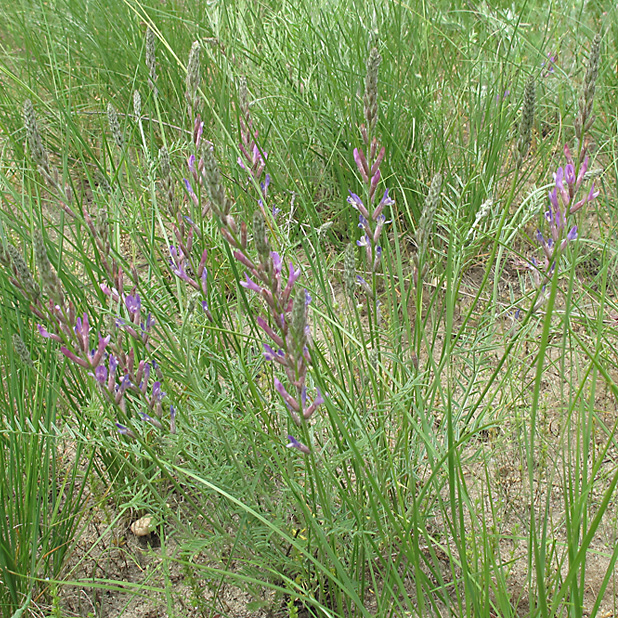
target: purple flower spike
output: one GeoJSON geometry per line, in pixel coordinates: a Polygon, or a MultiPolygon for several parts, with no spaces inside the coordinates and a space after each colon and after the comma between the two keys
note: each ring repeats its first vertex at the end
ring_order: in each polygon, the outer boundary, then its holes
{"type": "Polygon", "coordinates": [[[76,321],[76,325],[74,328],[75,333],[77,334],[79,338],[82,351],[86,352],[88,351],[89,333],[90,328],[87,314],[84,313],[83,319],[78,317],[76,321]]]}
{"type": "Polygon", "coordinates": [[[263,344],[264,350],[264,354],[265,360],[270,362],[274,361],[281,364],[285,364],[285,356],[282,350],[276,351],[270,346],[267,344],[263,344]]]}
{"type": "Polygon", "coordinates": [[[352,192],[350,192],[350,196],[347,199],[348,203],[367,219],[369,219],[369,213],[366,208],[359,196],[352,192]]]}
{"type": "Polygon", "coordinates": [[[64,345],[60,349],[62,353],[70,360],[80,366],[84,368],[90,368],[90,364],[84,360],[78,357],[64,345]]]}
{"type": "Polygon", "coordinates": [[[146,413],[144,412],[140,412],[140,414],[145,421],[149,422],[153,425],[159,429],[163,429],[162,425],[158,419],[153,418],[146,413]]]}
{"type": "Polygon", "coordinates": [[[107,368],[103,365],[99,365],[95,370],[94,376],[97,381],[101,386],[105,386],[108,378],[108,373],[107,368]]]}
{"type": "Polygon", "coordinates": [[[294,448],[305,454],[310,454],[310,449],[305,445],[300,442],[295,438],[291,435],[288,435],[288,440],[291,442],[285,446],[288,448],[294,448]]]}
{"type": "Polygon", "coordinates": [[[124,375],[123,379],[118,387],[118,392],[123,393],[132,385],[130,380],[129,375],[124,375]]]}
{"type": "Polygon", "coordinates": [[[240,283],[241,286],[252,291],[256,292],[257,294],[261,294],[262,290],[262,287],[258,285],[251,279],[247,273],[245,273],[246,281],[240,283]]]}
{"type": "Polygon", "coordinates": [[[589,161],[589,156],[586,156],[580,167],[577,179],[576,185],[576,189],[579,189],[580,186],[588,169],[589,161]]]}
{"type": "Polygon", "coordinates": [[[170,433],[175,434],[176,434],[176,411],[173,405],[170,405],[170,433]]]}
{"type": "Polygon", "coordinates": [[[268,188],[270,184],[271,178],[269,174],[265,174],[265,180],[259,184],[262,192],[262,196],[266,197],[268,193],[268,188]]]}
{"type": "Polygon", "coordinates": [[[153,384],[152,388],[152,392],[153,398],[159,404],[166,395],[166,393],[162,391],[161,386],[161,382],[157,381],[153,384]]]}
{"type": "Polygon", "coordinates": [[[55,341],[60,342],[63,340],[57,335],[49,332],[41,325],[39,323],[37,326],[40,335],[45,338],[49,338],[55,341]]]}
{"type": "Polygon", "coordinates": [[[139,295],[135,293],[135,296],[127,295],[125,299],[125,304],[130,314],[133,315],[139,313],[141,309],[141,301],[139,295]]]}
{"type": "Polygon", "coordinates": [[[573,164],[567,164],[565,168],[565,180],[567,184],[567,185],[571,186],[575,183],[576,179],[575,173],[575,169],[573,164]]]}
{"type": "Polygon", "coordinates": [[[292,289],[292,287],[298,278],[300,276],[301,272],[300,268],[295,270],[292,262],[290,262],[289,267],[289,275],[287,284],[286,288],[292,289]]]}
{"type": "Polygon", "coordinates": [[[89,355],[89,359],[93,367],[97,367],[100,363],[103,358],[104,353],[107,346],[110,343],[111,337],[110,335],[104,338],[99,334],[99,342],[97,350],[90,353],[89,355]]]}
{"type": "Polygon", "coordinates": [[[119,423],[116,423],[116,425],[117,429],[120,434],[128,437],[134,439],[138,438],[137,437],[133,431],[125,426],[119,423]]]}
{"type": "Polygon", "coordinates": [[[373,241],[375,245],[378,241],[384,225],[385,223],[385,217],[382,213],[377,217],[376,222],[376,228],[373,235],[373,241]]]}
{"type": "Polygon", "coordinates": [[[549,193],[549,198],[551,203],[554,208],[554,210],[559,210],[559,206],[557,194],[557,190],[555,187],[552,192],[549,193]]]}
{"type": "Polygon", "coordinates": [[[186,189],[189,196],[195,205],[195,206],[199,206],[199,201],[188,179],[183,179],[185,184],[186,189]]]}
{"type": "Polygon", "coordinates": [[[556,188],[558,191],[562,200],[564,206],[568,205],[570,201],[569,191],[565,188],[563,180],[564,178],[564,171],[562,167],[559,167],[555,175],[555,180],[556,188]]]}
{"type": "Polygon", "coordinates": [[[353,154],[355,162],[364,182],[367,183],[369,180],[369,170],[367,162],[364,153],[357,148],[354,148],[353,154]]]}
{"type": "Polygon", "coordinates": [[[288,407],[295,412],[300,412],[300,406],[297,400],[289,394],[282,383],[281,383],[276,376],[274,379],[274,384],[275,388],[282,398],[288,407]]]}
{"type": "Polygon", "coordinates": [[[275,275],[276,276],[280,275],[283,265],[282,259],[278,253],[273,251],[270,255],[272,262],[275,275]]]}
{"type": "Polygon", "coordinates": [[[257,324],[264,330],[275,343],[278,347],[283,347],[284,345],[283,339],[276,333],[274,331],[262,317],[258,316],[256,319],[257,324]]]}
{"type": "Polygon", "coordinates": [[[325,402],[324,398],[321,393],[320,389],[318,387],[317,391],[317,395],[311,405],[304,411],[303,415],[305,419],[309,419],[314,413],[317,408],[325,402]]]}

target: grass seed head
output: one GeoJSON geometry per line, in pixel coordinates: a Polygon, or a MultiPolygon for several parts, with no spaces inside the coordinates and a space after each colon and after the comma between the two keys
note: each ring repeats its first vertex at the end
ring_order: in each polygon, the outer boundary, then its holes
{"type": "Polygon", "coordinates": [[[10,257],[14,272],[24,292],[35,301],[40,295],[40,289],[38,285],[34,280],[30,271],[20,251],[14,246],[10,244],[7,247],[7,251],[10,257]]]}
{"type": "Polygon", "coordinates": [[[354,291],[356,287],[356,259],[354,243],[349,243],[346,248],[344,255],[344,267],[343,280],[345,291],[352,300],[354,297],[354,291]]]}
{"type": "Polygon", "coordinates": [[[117,112],[113,104],[110,102],[107,107],[107,111],[108,123],[115,143],[119,150],[122,150],[124,147],[124,139],[118,118],[117,112]]]}
{"type": "Polygon", "coordinates": [[[597,34],[594,39],[590,51],[588,65],[581,96],[579,102],[579,112],[575,122],[575,133],[580,145],[580,162],[585,156],[585,148],[581,147],[584,135],[591,128],[594,121],[593,107],[600,60],[601,35],[597,34]]]}
{"type": "Polygon", "coordinates": [[[377,84],[379,67],[382,59],[376,47],[371,49],[367,63],[367,68],[364,99],[364,110],[365,118],[369,131],[373,130],[377,121],[377,84]]]}
{"type": "Polygon", "coordinates": [[[23,118],[27,136],[28,145],[32,159],[40,169],[45,170],[49,176],[49,161],[48,156],[40,135],[33,105],[30,99],[25,99],[23,109],[23,118]]]}
{"type": "Polygon", "coordinates": [[[157,76],[156,69],[155,42],[155,34],[149,26],[146,31],[146,63],[149,73],[148,84],[156,96],[158,92],[156,85],[157,76]]]}
{"type": "Polygon", "coordinates": [[[36,263],[41,278],[43,290],[53,300],[55,304],[62,306],[64,303],[64,296],[61,283],[48,257],[47,251],[41,234],[37,231],[34,236],[34,246],[36,263]]]}
{"type": "Polygon", "coordinates": [[[198,108],[200,100],[198,92],[201,78],[200,65],[201,47],[199,42],[195,41],[192,46],[189,55],[187,67],[186,88],[186,99],[188,104],[190,116],[198,108]]]}
{"type": "Polygon", "coordinates": [[[260,262],[263,264],[267,263],[271,250],[267,237],[265,220],[262,214],[259,210],[256,210],[253,217],[253,230],[254,240],[257,252],[260,258],[260,262]]]}
{"type": "Polygon", "coordinates": [[[34,365],[28,349],[26,345],[18,333],[14,333],[12,337],[13,349],[16,354],[22,363],[27,366],[33,367],[34,365]]]}
{"type": "Polygon", "coordinates": [[[531,131],[534,119],[535,104],[536,92],[534,76],[530,76],[525,87],[521,119],[519,127],[519,134],[516,149],[516,153],[518,164],[522,162],[526,156],[530,147],[531,137],[531,131]]]}

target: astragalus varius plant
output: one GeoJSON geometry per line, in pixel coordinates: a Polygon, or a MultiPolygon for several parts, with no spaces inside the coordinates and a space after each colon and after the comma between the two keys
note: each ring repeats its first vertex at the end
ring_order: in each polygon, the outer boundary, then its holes
{"type": "MultiPolygon", "coordinates": [[[[235,586],[253,594],[250,614],[302,616],[548,616],[594,610],[584,565],[601,517],[610,512],[612,435],[592,382],[603,380],[617,393],[607,363],[606,338],[590,337],[608,326],[603,307],[612,303],[602,291],[582,299],[576,268],[584,218],[603,200],[588,176],[596,158],[591,121],[599,61],[592,52],[574,132],[573,153],[560,145],[560,162],[550,158],[558,139],[537,115],[553,106],[537,74],[554,81],[562,70],[559,53],[551,53],[551,72],[518,56],[516,35],[489,63],[479,61],[456,90],[448,84],[457,75],[445,64],[428,79],[424,69],[435,57],[430,45],[419,54],[401,50],[388,19],[368,32],[333,37],[316,24],[320,39],[287,63],[290,6],[271,14],[269,0],[259,6],[259,24],[270,38],[243,39],[242,48],[226,35],[216,2],[203,17],[212,37],[185,43],[186,69],[155,57],[158,49],[173,56],[164,25],[147,18],[143,57],[134,82],[95,102],[104,135],[93,131],[81,170],[71,148],[62,167],[36,121],[33,104],[23,109],[26,149],[34,162],[31,224],[2,227],[0,261],[20,307],[15,319],[30,323],[34,341],[56,355],[70,423],[84,419],[75,438],[112,455],[128,469],[119,476],[110,457],[100,466],[117,501],[111,508],[158,511],[164,586],[149,578],[147,591],[165,594],[170,614],[187,599],[175,584],[180,569],[192,590],[191,603],[207,615],[236,615],[226,604],[235,586]],[[548,199],[545,189],[538,234],[524,235],[528,185],[545,180],[556,170],[548,199]],[[476,96],[485,105],[481,113],[461,106],[476,96]],[[524,273],[519,279],[505,268],[517,259],[524,273]],[[333,94],[343,107],[316,108],[333,94]],[[500,327],[505,317],[515,324],[506,337],[500,327]],[[338,60],[328,66],[317,50],[338,60]]],[[[38,366],[40,355],[27,353],[27,327],[9,338],[24,367],[38,366]]],[[[415,23],[398,3],[389,15],[401,19],[409,46],[418,52],[415,23]]],[[[596,556],[607,560],[605,592],[616,560],[599,544],[596,556]]],[[[466,46],[477,40],[476,21],[466,46]]]]}

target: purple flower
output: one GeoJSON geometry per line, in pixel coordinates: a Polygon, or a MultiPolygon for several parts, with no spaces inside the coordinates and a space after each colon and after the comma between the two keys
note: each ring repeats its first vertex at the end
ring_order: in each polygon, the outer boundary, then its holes
{"type": "Polygon", "coordinates": [[[295,412],[300,412],[300,406],[297,400],[288,393],[283,384],[279,381],[277,377],[274,377],[274,386],[277,391],[283,399],[289,409],[295,412]]]}
{"type": "Polygon", "coordinates": [[[176,411],[173,405],[170,405],[170,433],[175,434],[176,434],[176,411]]]}
{"type": "Polygon", "coordinates": [[[240,282],[240,285],[245,288],[253,291],[257,293],[257,294],[261,294],[262,291],[262,287],[258,285],[251,279],[247,273],[245,273],[246,281],[242,282],[240,282]]]}
{"type": "Polygon", "coordinates": [[[128,437],[134,439],[137,437],[133,431],[125,426],[119,423],[116,423],[116,425],[117,429],[120,434],[128,437]]]}
{"type": "Polygon", "coordinates": [[[263,344],[264,350],[264,354],[265,360],[278,362],[281,364],[285,364],[285,356],[282,350],[275,351],[272,347],[265,343],[263,344]]]}
{"type": "Polygon", "coordinates": [[[357,282],[369,296],[373,296],[373,293],[371,288],[367,281],[361,276],[357,274],[357,282]]]}
{"type": "Polygon", "coordinates": [[[368,221],[363,215],[359,215],[359,221],[358,228],[362,229],[363,230],[368,234],[372,234],[371,228],[368,221]]]}
{"type": "MultiPolygon", "coordinates": [[[[197,172],[196,173],[195,161],[196,163],[196,158],[194,154],[193,154],[188,157],[187,163],[189,171],[195,176],[197,172]]],[[[188,182],[185,178],[185,183],[187,186],[188,191],[190,186],[189,184],[188,186],[188,182]]]]}
{"type": "Polygon", "coordinates": [[[188,179],[183,179],[185,184],[186,189],[188,194],[195,206],[199,206],[199,200],[192,187],[188,179]]]}
{"type": "Polygon", "coordinates": [[[564,170],[560,166],[555,174],[555,180],[556,188],[558,191],[562,200],[564,206],[567,207],[570,201],[570,196],[568,190],[565,188],[563,180],[564,176],[564,170]]]}
{"type": "Polygon", "coordinates": [[[286,291],[287,289],[291,290],[294,284],[298,278],[300,276],[301,272],[300,268],[295,270],[292,262],[290,262],[289,267],[289,274],[288,281],[286,287],[286,291]]]}
{"type": "Polygon", "coordinates": [[[127,295],[125,299],[125,304],[129,313],[132,315],[139,313],[141,308],[141,301],[139,295],[135,293],[135,296],[131,295],[127,295]]]}
{"type": "Polygon", "coordinates": [[[593,182],[590,190],[587,196],[578,202],[570,209],[570,213],[574,213],[587,203],[592,201],[599,195],[599,191],[594,192],[594,182],[593,182]]]}
{"type": "Polygon", "coordinates": [[[58,342],[60,342],[63,340],[58,335],[48,332],[42,325],[38,324],[37,327],[39,332],[42,337],[51,339],[58,342]]]}
{"type": "Polygon", "coordinates": [[[385,223],[385,217],[382,213],[377,217],[376,222],[376,228],[373,235],[373,242],[376,243],[378,242],[380,234],[381,234],[383,227],[385,223]]]}
{"type": "Polygon", "coordinates": [[[160,403],[162,400],[166,395],[166,393],[162,391],[161,386],[161,382],[157,381],[153,384],[152,389],[152,395],[155,402],[160,403]]]}
{"type": "Polygon", "coordinates": [[[305,445],[300,442],[295,438],[291,435],[288,435],[288,440],[291,442],[285,446],[288,448],[294,448],[300,451],[305,454],[309,454],[311,452],[309,448],[305,445]]]}
{"type": "Polygon", "coordinates": [[[275,343],[278,347],[283,347],[284,345],[283,339],[276,333],[274,331],[262,317],[258,316],[256,319],[257,324],[264,330],[275,343]]]}
{"type": "Polygon", "coordinates": [[[195,119],[194,128],[194,140],[197,148],[199,148],[203,131],[204,126],[204,122],[200,120],[199,114],[195,119]]]}
{"type": "Polygon", "coordinates": [[[155,319],[149,311],[144,328],[144,332],[149,332],[152,328],[156,322],[155,319]]]}
{"type": "Polygon", "coordinates": [[[366,158],[363,152],[358,149],[359,148],[354,148],[353,155],[355,162],[364,182],[367,183],[369,182],[369,170],[366,158]]]}
{"type": "Polygon", "coordinates": [[[271,251],[270,255],[272,262],[275,276],[279,276],[282,270],[283,265],[282,260],[280,256],[277,252],[271,251]]]}
{"type": "Polygon", "coordinates": [[[76,321],[76,325],[74,328],[75,333],[77,334],[80,341],[80,346],[83,352],[87,352],[89,345],[89,332],[90,328],[87,314],[84,313],[83,319],[78,317],[76,321]]]}
{"type": "Polygon", "coordinates": [[[70,360],[80,366],[84,368],[90,368],[91,365],[83,359],[76,356],[76,354],[69,350],[66,346],[62,346],[60,349],[62,353],[70,360]]]}
{"type": "Polygon", "coordinates": [[[97,381],[101,386],[105,386],[108,378],[108,373],[107,368],[103,365],[99,365],[95,370],[94,376],[97,381]]]}
{"type": "Polygon", "coordinates": [[[128,374],[125,374],[120,383],[117,388],[118,393],[123,394],[132,384],[128,374]]]}
{"type": "Polygon", "coordinates": [[[375,250],[375,257],[373,265],[373,272],[377,271],[381,259],[382,253],[382,248],[381,246],[377,246],[375,250]]]}
{"type": "Polygon", "coordinates": [[[268,188],[270,184],[271,180],[270,174],[266,174],[265,176],[265,180],[259,184],[261,185],[260,186],[263,196],[266,197],[268,192],[268,188]]]}
{"type": "Polygon", "coordinates": [[[321,393],[320,388],[316,389],[317,394],[314,400],[308,408],[304,409],[303,416],[305,419],[309,419],[314,413],[317,408],[325,402],[324,398],[321,393]]]}
{"type": "Polygon", "coordinates": [[[574,184],[576,180],[575,171],[574,165],[569,163],[565,167],[565,180],[569,186],[573,185],[574,184]]]}
{"type": "Polygon", "coordinates": [[[395,204],[395,200],[389,197],[388,192],[389,194],[389,189],[387,188],[384,193],[382,198],[380,202],[372,214],[372,217],[375,221],[380,216],[385,206],[391,206],[395,204]]]}
{"type": "Polygon", "coordinates": [[[573,226],[561,243],[561,250],[564,250],[568,243],[577,239],[578,233],[577,234],[578,229],[577,226],[573,226]]]}
{"type": "Polygon", "coordinates": [[[369,213],[366,208],[359,196],[352,192],[350,192],[350,196],[347,199],[348,203],[367,219],[369,219],[369,213]]]}
{"type": "Polygon", "coordinates": [[[159,429],[162,429],[162,425],[158,419],[153,418],[146,413],[144,412],[140,412],[140,414],[145,421],[149,422],[159,429]]]}

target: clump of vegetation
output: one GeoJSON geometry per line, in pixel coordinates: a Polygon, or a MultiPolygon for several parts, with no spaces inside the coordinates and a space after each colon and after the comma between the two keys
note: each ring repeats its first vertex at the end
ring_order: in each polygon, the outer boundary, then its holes
{"type": "Polygon", "coordinates": [[[311,8],[271,4],[184,7],[182,26],[173,6],[112,5],[32,7],[18,1],[0,11],[7,25],[5,55],[11,100],[2,102],[5,134],[0,162],[0,285],[2,289],[0,476],[0,609],[3,615],[64,611],[63,583],[93,591],[117,590],[113,573],[87,576],[82,567],[124,516],[149,524],[140,535],[161,560],[158,576],[124,583],[174,612],[240,616],[225,600],[235,590],[252,596],[245,611],[272,616],[599,616],[615,607],[617,449],[615,259],[614,141],[609,132],[611,77],[601,53],[611,37],[593,15],[577,41],[562,34],[576,17],[548,12],[546,35],[535,29],[544,8],[461,10],[435,2],[431,14],[395,4],[374,12],[338,1],[327,16],[311,8]],[[84,555],[74,558],[80,537],[100,512],[108,525],[84,555]],[[593,282],[580,274],[590,246],[599,260],[593,282]],[[106,36],[125,53],[99,54],[106,36]],[[25,48],[31,56],[23,65],[6,51],[25,48]],[[46,24],[45,43],[34,34],[36,24],[46,24]]]}

